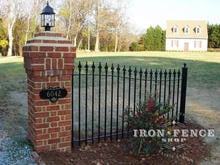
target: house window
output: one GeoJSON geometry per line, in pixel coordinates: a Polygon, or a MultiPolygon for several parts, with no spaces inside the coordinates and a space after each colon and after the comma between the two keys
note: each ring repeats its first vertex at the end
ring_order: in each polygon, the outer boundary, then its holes
{"type": "Polygon", "coordinates": [[[201,33],[201,27],[200,26],[196,26],[194,29],[195,33],[197,34],[201,33]]]}
{"type": "Polygon", "coordinates": [[[175,24],[171,29],[171,30],[173,33],[177,33],[178,32],[178,28],[175,24]]]}
{"type": "Polygon", "coordinates": [[[190,31],[189,26],[185,26],[183,29],[183,31],[185,34],[189,34],[189,29],[190,31]]]}
{"type": "Polygon", "coordinates": [[[171,40],[171,47],[174,48],[178,48],[179,46],[179,41],[177,40],[171,40]]]}
{"type": "Polygon", "coordinates": [[[194,43],[194,48],[202,48],[202,41],[195,40],[194,43]]]}

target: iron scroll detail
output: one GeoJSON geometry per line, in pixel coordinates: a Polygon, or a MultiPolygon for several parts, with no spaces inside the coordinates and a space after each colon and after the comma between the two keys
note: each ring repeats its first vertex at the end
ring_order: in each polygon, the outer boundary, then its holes
{"type": "Polygon", "coordinates": [[[41,99],[48,99],[53,103],[58,102],[56,101],[60,98],[63,98],[67,96],[67,91],[64,87],[60,88],[62,87],[49,87],[47,88],[45,90],[45,88],[41,90],[39,95],[41,99]]]}

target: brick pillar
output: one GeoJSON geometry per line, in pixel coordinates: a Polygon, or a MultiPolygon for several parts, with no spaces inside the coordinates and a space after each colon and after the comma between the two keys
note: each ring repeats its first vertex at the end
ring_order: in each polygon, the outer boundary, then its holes
{"type": "Polygon", "coordinates": [[[75,47],[72,46],[70,41],[61,36],[62,34],[51,32],[43,32],[35,35],[35,37],[27,42],[23,49],[24,61],[24,66],[26,70],[27,76],[28,107],[28,135],[34,147],[37,152],[54,150],[61,151],[71,151],[71,101],[72,83],[71,83],[74,64],[74,59],[76,55],[75,47]],[[67,95],[63,98],[58,98],[57,102],[52,102],[48,99],[41,99],[39,95],[42,89],[46,89],[50,87],[64,87],[67,91],[67,95]]]}

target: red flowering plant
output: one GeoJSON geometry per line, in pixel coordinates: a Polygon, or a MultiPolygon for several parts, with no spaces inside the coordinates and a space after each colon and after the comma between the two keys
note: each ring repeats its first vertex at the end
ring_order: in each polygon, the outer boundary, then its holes
{"type": "Polygon", "coordinates": [[[165,144],[166,146],[170,144],[168,144],[161,139],[171,135],[167,135],[167,130],[168,130],[166,122],[170,121],[166,118],[166,114],[170,112],[171,111],[173,107],[168,104],[163,105],[158,103],[157,102],[154,98],[149,98],[149,100],[138,106],[136,110],[126,109],[124,116],[127,126],[128,131],[132,133],[132,136],[128,142],[128,146],[127,144],[128,149],[133,151],[134,155],[145,154],[150,154],[158,152],[162,152],[165,148],[164,149],[165,144]]]}

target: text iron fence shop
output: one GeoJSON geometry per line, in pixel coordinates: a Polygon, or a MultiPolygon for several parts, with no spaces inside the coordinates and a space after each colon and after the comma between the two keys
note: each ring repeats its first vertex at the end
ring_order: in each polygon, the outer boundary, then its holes
{"type": "Polygon", "coordinates": [[[104,66],[100,63],[96,66],[93,62],[90,66],[88,63],[83,64],[79,63],[75,68],[73,78],[73,87],[72,128],[72,139],[73,145],[83,143],[98,141],[102,139],[109,139],[111,140],[126,137],[128,133],[124,119],[123,113],[127,107],[135,111],[137,109],[137,105],[141,103],[151,96],[158,100],[159,103],[163,104],[168,103],[174,107],[172,111],[165,116],[168,119],[183,123],[184,121],[186,96],[187,78],[187,68],[185,63],[182,70],[145,70],[127,67],[121,67],[118,65],[108,65],[107,62],[104,66]]]}

